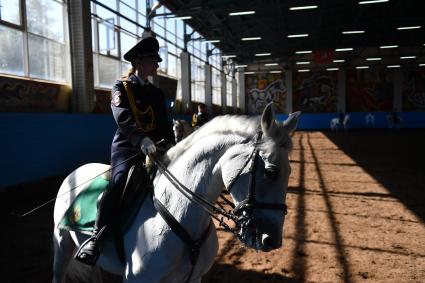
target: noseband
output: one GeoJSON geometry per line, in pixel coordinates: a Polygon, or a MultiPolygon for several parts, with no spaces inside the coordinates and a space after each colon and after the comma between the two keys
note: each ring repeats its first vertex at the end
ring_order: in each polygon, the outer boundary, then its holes
{"type": "Polygon", "coordinates": [[[255,193],[256,179],[256,169],[258,161],[259,153],[258,146],[261,140],[262,136],[262,131],[258,131],[255,142],[254,148],[244,165],[239,171],[235,178],[232,181],[227,188],[228,192],[230,193],[234,183],[237,180],[248,163],[251,162],[249,172],[249,184],[248,182],[249,189],[248,193],[245,199],[242,201],[234,208],[233,213],[239,217],[239,221],[242,226],[246,226],[253,218],[253,211],[256,209],[263,209],[282,210],[285,215],[287,214],[287,206],[283,203],[274,203],[262,202],[256,201],[255,193]]]}

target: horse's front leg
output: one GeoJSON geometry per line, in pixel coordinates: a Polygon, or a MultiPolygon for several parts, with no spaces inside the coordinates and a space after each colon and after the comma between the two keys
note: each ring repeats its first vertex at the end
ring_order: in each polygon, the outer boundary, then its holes
{"type": "Polygon", "coordinates": [[[53,276],[52,283],[60,283],[65,282],[65,278],[67,269],[71,259],[72,259],[73,252],[75,248],[75,244],[72,239],[69,231],[63,229],[55,228],[54,230],[53,239],[54,257],[53,272],[53,276]]]}

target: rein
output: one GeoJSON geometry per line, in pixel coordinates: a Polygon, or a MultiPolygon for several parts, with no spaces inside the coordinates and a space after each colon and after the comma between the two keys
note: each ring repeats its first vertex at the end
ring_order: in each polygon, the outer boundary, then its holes
{"type": "MultiPolygon", "coordinates": [[[[189,282],[192,276],[196,264],[199,257],[201,247],[208,237],[212,223],[211,221],[199,240],[194,240],[185,229],[159,200],[155,196],[152,189],[152,197],[154,206],[161,216],[171,229],[180,239],[184,243],[188,246],[190,254],[191,269],[188,278],[186,282],[189,282]]],[[[149,155],[163,175],[169,180],[176,189],[182,193],[185,197],[201,206],[209,215],[218,221],[220,226],[222,226],[225,231],[230,232],[237,236],[239,239],[239,233],[238,233],[224,222],[223,217],[220,219],[214,214],[220,214],[232,220],[236,223],[238,217],[231,213],[226,212],[224,209],[216,207],[207,200],[198,194],[194,193],[181,183],[167,168],[160,160],[153,156],[149,155]]]]}
{"type": "MultiPolygon", "coordinates": [[[[169,180],[171,184],[187,198],[196,203],[202,208],[213,218],[217,220],[224,231],[234,234],[237,238],[243,242],[250,226],[252,226],[254,217],[253,212],[256,209],[265,209],[282,210],[286,216],[287,208],[285,204],[277,203],[268,203],[256,201],[255,192],[256,177],[255,177],[259,154],[259,144],[262,138],[262,131],[258,131],[255,141],[253,150],[235,177],[227,187],[229,194],[233,186],[245,167],[251,162],[249,172],[249,190],[246,198],[236,206],[222,195],[219,196],[234,209],[232,211],[226,212],[223,206],[219,203],[220,209],[200,195],[190,190],[179,181],[158,158],[148,155],[163,175],[169,180]],[[239,229],[239,231],[232,228],[224,222],[223,217],[220,220],[215,214],[219,214],[233,221],[239,229]]],[[[180,239],[184,243],[188,246],[190,254],[191,269],[186,283],[190,281],[199,256],[202,245],[208,237],[211,224],[211,221],[207,228],[202,234],[201,238],[194,241],[185,229],[159,200],[155,196],[153,191],[152,193],[153,204],[155,208],[171,229],[180,239]]]]}

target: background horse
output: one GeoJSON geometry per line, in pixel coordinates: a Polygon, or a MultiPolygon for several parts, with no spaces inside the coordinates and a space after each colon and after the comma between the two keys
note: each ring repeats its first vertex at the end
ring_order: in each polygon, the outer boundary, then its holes
{"type": "Polygon", "coordinates": [[[173,120],[173,130],[175,138],[175,142],[178,143],[192,133],[195,130],[191,127],[190,123],[185,120],[181,119],[179,120],[173,120]]]}
{"type": "MultiPolygon", "coordinates": [[[[299,112],[292,114],[282,123],[276,121],[270,103],[265,109],[261,118],[229,115],[217,117],[169,150],[163,158],[163,163],[167,165],[169,171],[189,189],[212,203],[216,202],[223,188],[231,189],[230,194],[235,205],[239,207],[240,215],[248,219],[238,237],[248,247],[264,251],[268,251],[281,247],[285,213],[280,207],[284,206],[290,169],[288,156],[291,148],[290,133],[296,128],[299,112]],[[254,198],[253,205],[245,200],[254,198]],[[262,137],[258,132],[262,130],[262,137]]],[[[135,218],[123,236],[125,255],[124,267],[117,256],[112,240],[105,239],[97,264],[105,270],[122,276],[124,282],[201,282],[202,277],[212,265],[218,249],[218,242],[215,228],[211,223],[211,216],[201,207],[176,190],[164,174],[158,174],[154,180],[154,195],[169,211],[193,239],[198,240],[204,235],[206,239],[200,247],[198,261],[192,266],[189,249],[177,234],[173,232],[155,208],[152,198],[147,198],[139,209],[135,218]]],[[[99,164],[87,164],[72,172],[64,181],[58,193],[54,213],[54,275],[53,282],[62,282],[75,248],[89,237],[81,232],[62,229],[58,225],[65,212],[75,198],[84,188],[76,186],[108,169],[109,165],[99,164]]]]}
{"type": "Polygon", "coordinates": [[[338,130],[341,126],[343,127],[345,131],[347,131],[349,126],[350,120],[350,116],[348,113],[344,115],[342,123],[341,122],[340,118],[332,118],[330,122],[330,129],[333,131],[338,131],[338,130]]]}
{"type": "Polygon", "coordinates": [[[371,128],[370,127],[374,128],[375,126],[375,117],[372,113],[368,113],[365,117],[365,121],[366,127],[367,127],[371,128]]]}

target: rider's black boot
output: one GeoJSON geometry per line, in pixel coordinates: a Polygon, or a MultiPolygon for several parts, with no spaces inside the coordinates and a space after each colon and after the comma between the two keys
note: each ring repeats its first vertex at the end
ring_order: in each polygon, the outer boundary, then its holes
{"type": "Polygon", "coordinates": [[[90,265],[95,265],[100,254],[100,237],[106,226],[104,226],[99,230],[100,229],[95,229],[91,237],[81,244],[80,248],[79,248],[74,257],[77,260],[83,263],[90,265]]]}

